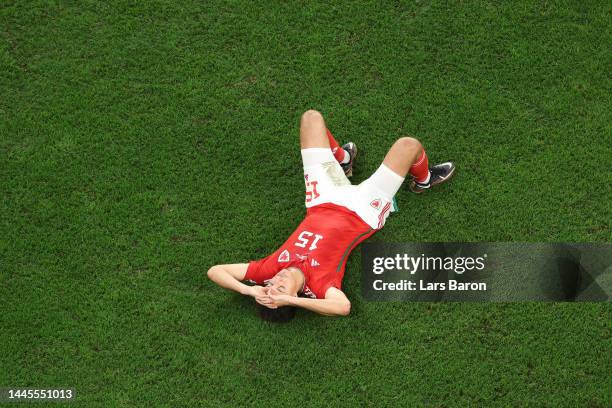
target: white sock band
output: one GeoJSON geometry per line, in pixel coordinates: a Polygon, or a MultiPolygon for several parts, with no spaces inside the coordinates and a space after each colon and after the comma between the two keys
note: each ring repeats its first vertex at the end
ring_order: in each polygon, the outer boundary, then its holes
{"type": "Polygon", "coordinates": [[[349,162],[351,158],[349,152],[344,149],[340,148],[344,152],[344,156],[342,160],[340,162],[341,164],[345,164],[349,162]]]}

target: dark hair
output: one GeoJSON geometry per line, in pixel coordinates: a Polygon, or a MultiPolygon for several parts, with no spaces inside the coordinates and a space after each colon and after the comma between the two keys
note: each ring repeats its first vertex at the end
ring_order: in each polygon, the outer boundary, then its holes
{"type": "Polygon", "coordinates": [[[278,323],[287,323],[293,319],[295,315],[297,308],[293,306],[286,306],[280,307],[276,309],[271,309],[267,307],[258,304],[259,312],[260,317],[264,320],[269,322],[278,323]]]}

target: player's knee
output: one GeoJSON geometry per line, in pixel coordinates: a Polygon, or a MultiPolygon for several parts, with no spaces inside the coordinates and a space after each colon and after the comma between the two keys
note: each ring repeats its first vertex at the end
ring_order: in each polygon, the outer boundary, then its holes
{"type": "Polygon", "coordinates": [[[209,279],[213,279],[213,277],[217,271],[218,267],[218,265],[214,265],[216,266],[212,266],[207,272],[207,276],[209,279]]]}
{"type": "Polygon", "coordinates": [[[419,152],[422,150],[422,146],[420,142],[416,138],[410,137],[401,137],[396,141],[394,146],[402,150],[407,154],[414,154],[419,152]]]}
{"type": "Polygon", "coordinates": [[[343,306],[341,311],[340,314],[340,315],[344,316],[348,316],[350,313],[351,309],[351,305],[350,301],[347,301],[343,306]]]}
{"type": "Polygon", "coordinates": [[[319,111],[312,109],[306,111],[302,114],[301,121],[302,124],[310,123],[318,121],[323,121],[323,117],[321,113],[319,111]]]}

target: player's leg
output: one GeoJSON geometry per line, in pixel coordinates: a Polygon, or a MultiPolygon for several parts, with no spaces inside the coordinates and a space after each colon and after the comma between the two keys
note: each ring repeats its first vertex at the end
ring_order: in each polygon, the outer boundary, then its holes
{"type": "Polygon", "coordinates": [[[331,148],[327,134],[327,130],[325,122],[321,113],[315,110],[308,110],[302,114],[300,125],[300,142],[302,150],[312,148],[331,148]]]}
{"type": "Polygon", "coordinates": [[[306,198],[305,203],[308,208],[333,201],[338,187],[351,184],[332,152],[326,126],[322,115],[314,110],[308,110],[302,116],[300,126],[300,135],[301,153],[304,169],[304,175],[306,191],[306,198]]]}
{"type": "Polygon", "coordinates": [[[353,164],[357,154],[357,148],[355,144],[351,142],[347,143],[341,147],[327,127],[321,113],[315,110],[308,110],[302,116],[300,126],[300,140],[302,149],[311,148],[330,148],[334,157],[340,164],[343,170],[348,177],[352,176],[352,172],[353,164]]]}
{"type": "Polygon", "coordinates": [[[428,157],[420,142],[416,139],[411,137],[402,137],[396,141],[385,157],[383,164],[394,172],[402,177],[410,174],[411,179],[410,189],[416,193],[420,193],[434,185],[439,184],[451,178],[455,169],[453,162],[446,162],[429,167],[428,157]]]}
{"type": "Polygon", "coordinates": [[[359,185],[360,201],[365,209],[364,214],[360,214],[362,218],[367,217],[370,225],[376,224],[375,228],[381,228],[389,212],[393,211],[392,205],[394,197],[402,185],[406,177],[413,169],[423,151],[421,143],[416,139],[409,137],[402,137],[395,142],[387,153],[382,163],[376,171],[366,180],[359,185]]]}
{"type": "Polygon", "coordinates": [[[336,159],[345,169],[345,173],[347,173],[347,165],[351,164],[351,171],[352,169],[352,163],[356,157],[357,151],[356,145],[352,142],[347,143],[341,147],[340,146],[329,129],[326,130],[331,149],[336,159]]]}
{"type": "Polygon", "coordinates": [[[406,176],[410,175],[412,179],[411,189],[416,192],[420,192],[434,185],[448,180],[454,172],[455,168],[453,162],[448,162],[429,167],[428,158],[426,152],[421,144],[417,139],[410,137],[402,137],[396,141],[388,152],[383,162],[379,168],[369,179],[364,182],[372,185],[383,191],[388,198],[392,198],[398,191],[406,176]]]}
{"type": "MultiPolygon", "coordinates": [[[[417,139],[410,137],[402,137],[394,143],[386,155],[382,164],[404,179],[408,173],[412,171],[418,173],[419,177],[428,176],[422,174],[422,166],[417,166],[417,168],[413,170],[413,165],[417,164],[418,159],[425,154],[424,150],[421,144],[417,139]]],[[[427,172],[427,159],[425,155],[424,158],[425,169],[427,172]]]]}
{"type": "Polygon", "coordinates": [[[383,162],[373,175],[359,185],[357,192],[358,196],[352,199],[355,204],[355,211],[374,229],[382,228],[390,212],[395,211],[394,198],[404,182],[406,176],[413,177],[412,184],[416,178],[424,183],[428,183],[427,189],[431,185],[447,180],[453,173],[455,166],[451,163],[446,163],[428,168],[428,159],[420,142],[413,137],[402,137],[396,141],[388,152],[383,162]]]}

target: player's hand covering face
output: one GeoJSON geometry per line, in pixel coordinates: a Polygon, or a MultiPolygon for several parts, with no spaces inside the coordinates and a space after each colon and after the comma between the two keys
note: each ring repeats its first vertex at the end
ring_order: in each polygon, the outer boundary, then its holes
{"type": "Polygon", "coordinates": [[[274,295],[270,294],[269,297],[272,303],[270,304],[272,308],[277,308],[279,307],[291,305],[291,299],[295,296],[279,294],[280,295],[274,295]]]}
{"type": "Polygon", "coordinates": [[[258,303],[269,308],[274,309],[283,306],[288,305],[291,297],[297,297],[297,291],[296,289],[297,285],[294,278],[288,270],[283,269],[274,276],[274,277],[267,281],[266,285],[255,298],[258,303]]]}
{"type": "Polygon", "coordinates": [[[269,290],[270,289],[260,286],[251,286],[252,292],[252,297],[254,297],[257,303],[258,303],[264,306],[269,307],[273,303],[268,294],[269,290]]]}

